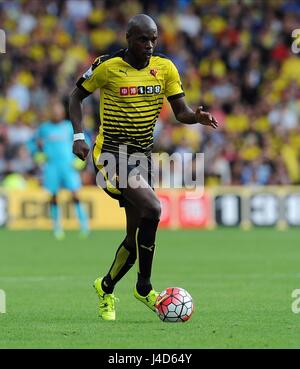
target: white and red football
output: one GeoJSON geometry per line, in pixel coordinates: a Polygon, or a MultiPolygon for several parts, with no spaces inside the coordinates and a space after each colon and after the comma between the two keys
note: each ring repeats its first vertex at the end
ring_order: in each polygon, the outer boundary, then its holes
{"type": "Polygon", "coordinates": [[[160,319],[165,322],[185,322],[189,320],[194,310],[193,300],[191,296],[185,289],[177,287],[169,287],[160,293],[156,301],[156,311],[160,319]]]}

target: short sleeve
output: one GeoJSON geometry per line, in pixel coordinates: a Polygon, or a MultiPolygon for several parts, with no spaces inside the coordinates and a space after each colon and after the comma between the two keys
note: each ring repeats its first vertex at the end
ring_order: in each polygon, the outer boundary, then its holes
{"type": "Polygon", "coordinates": [[[169,101],[171,101],[177,98],[185,96],[178,71],[174,64],[170,61],[170,65],[166,81],[165,88],[165,94],[169,101]]]}
{"type": "Polygon", "coordinates": [[[99,57],[95,59],[95,60],[88,70],[79,79],[76,84],[78,88],[82,90],[88,94],[90,94],[96,90],[97,89],[102,87],[106,84],[107,80],[107,69],[105,64],[103,61],[103,57],[99,57]]]}

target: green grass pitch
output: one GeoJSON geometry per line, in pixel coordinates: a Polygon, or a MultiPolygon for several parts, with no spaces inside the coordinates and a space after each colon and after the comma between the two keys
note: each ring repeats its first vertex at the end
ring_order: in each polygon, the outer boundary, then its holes
{"type": "Polygon", "coordinates": [[[0,314],[0,348],[275,348],[300,347],[300,314],[294,314],[291,309],[293,289],[300,288],[299,256],[300,252],[299,231],[295,229],[284,232],[268,229],[242,231],[236,228],[210,231],[159,231],[153,274],[153,284],[158,291],[169,286],[185,287],[193,296],[196,309],[190,321],[177,324],[161,322],[158,317],[133,297],[136,268],[132,269],[117,287],[115,292],[120,300],[117,306],[117,322],[103,322],[97,316],[97,298],[92,286],[94,279],[106,271],[123,236],[121,231],[103,231],[93,232],[88,240],[79,240],[77,232],[68,232],[65,241],[56,241],[48,231],[0,231],[0,288],[6,292],[7,314],[0,314]]]}

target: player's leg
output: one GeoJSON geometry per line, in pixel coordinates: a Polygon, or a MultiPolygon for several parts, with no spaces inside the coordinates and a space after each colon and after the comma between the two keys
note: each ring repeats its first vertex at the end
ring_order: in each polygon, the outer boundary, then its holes
{"type": "Polygon", "coordinates": [[[119,280],[127,273],[134,263],[136,259],[135,235],[139,219],[135,210],[132,205],[125,205],[126,216],[127,220],[127,233],[125,238],[122,242],[117,251],[113,262],[107,274],[104,278],[97,278],[94,283],[95,288],[99,299],[99,315],[105,320],[115,320],[116,316],[115,309],[115,303],[116,299],[113,293],[114,287],[119,280]]]}
{"type": "Polygon", "coordinates": [[[83,236],[87,236],[89,232],[89,227],[88,218],[86,213],[79,199],[77,192],[73,192],[75,191],[71,192],[72,196],[72,200],[75,208],[76,215],[78,219],[80,225],[81,235],[83,236]]]}
{"type": "Polygon", "coordinates": [[[136,288],[138,295],[147,297],[152,290],[151,279],[151,275],[152,265],[155,248],[156,233],[159,222],[161,211],[160,202],[152,188],[148,184],[142,177],[131,176],[128,182],[129,186],[123,190],[123,197],[134,206],[137,212],[139,212],[140,219],[136,234],[136,241],[138,261],[138,276],[136,288]]]}
{"type": "Polygon", "coordinates": [[[115,256],[114,260],[107,274],[102,280],[102,288],[105,293],[112,293],[116,284],[131,268],[134,264],[136,260],[136,241],[135,239],[137,228],[140,222],[139,214],[137,210],[134,206],[127,202],[125,206],[126,218],[126,236],[117,250],[115,256]]]}
{"type": "Polygon", "coordinates": [[[50,203],[50,214],[52,221],[52,225],[55,238],[60,239],[64,239],[64,234],[61,223],[61,219],[60,210],[59,206],[57,202],[57,196],[59,189],[59,176],[58,171],[55,165],[47,163],[44,167],[43,172],[43,186],[51,195],[49,203],[50,203]]]}
{"type": "Polygon", "coordinates": [[[74,204],[76,215],[79,221],[81,234],[84,238],[88,235],[89,231],[89,227],[88,218],[86,213],[79,199],[77,192],[81,186],[81,180],[79,172],[75,170],[72,166],[67,164],[64,166],[60,166],[60,172],[61,182],[64,188],[71,191],[73,204],[74,204]]]}
{"type": "Polygon", "coordinates": [[[52,219],[53,229],[54,234],[55,238],[59,239],[59,240],[64,238],[64,232],[61,223],[61,217],[60,210],[59,206],[57,202],[57,196],[56,194],[52,194],[50,201],[50,214],[52,219]]]}

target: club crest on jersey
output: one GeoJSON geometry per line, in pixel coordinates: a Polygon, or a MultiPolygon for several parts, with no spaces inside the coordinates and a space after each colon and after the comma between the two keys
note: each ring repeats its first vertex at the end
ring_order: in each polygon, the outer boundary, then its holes
{"type": "Polygon", "coordinates": [[[124,87],[120,87],[120,94],[121,96],[136,95],[144,95],[160,94],[161,90],[161,86],[159,85],[153,85],[155,86],[149,85],[151,86],[134,86],[124,87]]]}
{"type": "Polygon", "coordinates": [[[158,73],[157,69],[151,69],[150,72],[151,75],[155,77],[156,77],[157,73],[158,73]]]}

